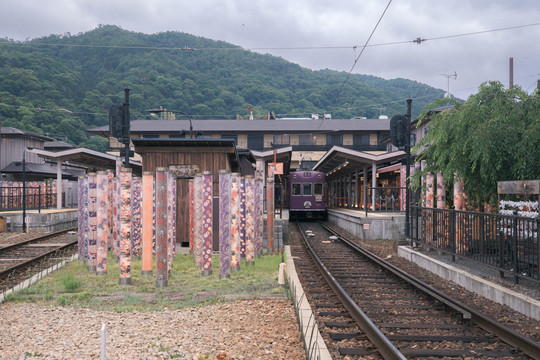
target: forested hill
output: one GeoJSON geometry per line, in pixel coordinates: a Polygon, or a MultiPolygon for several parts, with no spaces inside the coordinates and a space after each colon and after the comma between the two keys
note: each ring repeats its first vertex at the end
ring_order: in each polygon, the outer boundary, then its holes
{"type": "Polygon", "coordinates": [[[297,117],[330,111],[333,118],[351,118],[357,116],[377,118],[381,107],[388,116],[406,112],[405,99],[410,95],[413,99],[413,115],[419,114],[424,105],[443,95],[443,91],[416,82],[403,79],[386,80],[368,75],[351,75],[337,99],[333,102],[347,74],[330,70],[312,71],[278,57],[251,52],[231,44],[177,32],[169,32],[150,35],[127,31],[115,26],[101,26],[91,31],[76,35],[54,35],[24,42],[0,39],[0,118],[3,126],[11,126],[51,136],[74,144],[95,148],[104,146],[100,139],[89,139],[85,129],[108,124],[108,106],[122,103],[126,85],[131,89],[131,119],[149,118],[146,110],[162,106],[168,109],[186,112],[194,118],[227,118],[248,117],[248,106],[252,106],[256,118],[261,118],[272,112],[281,117],[297,117]]]}

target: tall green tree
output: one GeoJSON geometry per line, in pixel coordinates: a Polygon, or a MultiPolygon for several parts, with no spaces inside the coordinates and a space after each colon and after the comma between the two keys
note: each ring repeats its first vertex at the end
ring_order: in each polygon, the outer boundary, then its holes
{"type": "Polygon", "coordinates": [[[426,160],[425,170],[414,175],[417,185],[419,177],[428,172],[442,172],[447,182],[452,183],[455,175],[462,180],[472,205],[476,207],[496,198],[498,181],[540,179],[540,98],[535,95],[531,96],[518,87],[505,88],[500,82],[486,82],[481,85],[477,94],[473,95],[464,103],[446,99],[440,99],[427,106],[420,117],[421,121],[429,121],[427,134],[412,150],[417,154],[420,160],[426,160]],[[435,108],[448,105],[449,100],[454,106],[438,112],[429,111],[435,108]]]}

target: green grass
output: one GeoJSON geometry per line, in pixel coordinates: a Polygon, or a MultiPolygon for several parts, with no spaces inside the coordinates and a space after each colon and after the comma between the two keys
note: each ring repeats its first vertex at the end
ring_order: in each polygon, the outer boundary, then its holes
{"type": "Polygon", "coordinates": [[[108,257],[108,265],[107,274],[98,276],[94,273],[88,273],[86,264],[79,260],[71,262],[60,270],[56,271],[30,287],[9,296],[6,301],[25,302],[33,302],[57,306],[77,306],[121,312],[128,311],[149,311],[167,309],[175,309],[222,301],[221,295],[233,294],[240,295],[251,295],[257,297],[264,293],[278,294],[286,292],[277,282],[279,265],[281,261],[281,254],[265,255],[255,259],[255,265],[249,266],[242,261],[239,272],[232,272],[229,279],[219,279],[219,256],[213,255],[213,273],[209,276],[203,276],[202,271],[195,266],[193,255],[187,254],[176,255],[173,264],[173,268],[168,280],[168,287],[156,288],[155,268],[153,276],[142,276],[141,271],[142,263],[140,259],[132,258],[131,269],[131,285],[119,285],[119,267],[111,252],[108,257]],[[197,299],[196,294],[214,292],[218,296],[206,296],[204,300],[197,299]]]}

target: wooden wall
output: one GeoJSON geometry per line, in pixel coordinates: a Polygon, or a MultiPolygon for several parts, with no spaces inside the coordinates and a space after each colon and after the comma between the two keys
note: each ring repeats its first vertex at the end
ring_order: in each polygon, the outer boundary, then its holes
{"type": "MultiPolygon", "coordinates": [[[[154,172],[157,167],[168,167],[172,165],[198,165],[201,172],[206,171],[211,171],[213,175],[213,180],[214,196],[219,196],[219,180],[218,176],[219,170],[232,170],[228,158],[228,154],[235,151],[233,147],[149,147],[137,147],[136,152],[142,155],[143,172],[150,171],[154,172]]],[[[177,181],[177,200],[176,241],[184,246],[189,242],[189,178],[179,178],[177,181]]],[[[218,242],[218,233],[216,228],[214,234],[214,248],[218,242]]]]}

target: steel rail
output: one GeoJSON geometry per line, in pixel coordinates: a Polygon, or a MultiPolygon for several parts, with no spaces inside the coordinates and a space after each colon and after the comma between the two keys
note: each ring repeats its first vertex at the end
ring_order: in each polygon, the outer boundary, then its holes
{"type": "Polygon", "coordinates": [[[51,233],[50,233],[36,237],[31,239],[16,243],[3,246],[0,247],[0,254],[5,251],[14,249],[18,247],[30,244],[36,242],[48,239],[49,238],[66,233],[70,231],[77,231],[77,230],[76,226],[72,228],[66,229],[51,233]]]}
{"type": "Polygon", "coordinates": [[[309,242],[298,221],[297,225],[302,235],[305,244],[309,251],[309,253],[323,277],[349,312],[353,319],[357,322],[368,338],[377,348],[380,354],[386,359],[407,359],[384,334],[358,306],[355,301],[351,298],[322,262],[309,242]]]}
{"type": "Polygon", "coordinates": [[[418,289],[425,292],[430,295],[434,294],[438,300],[458,311],[475,323],[487,332],[494,334],[503,341],[517,348],[525,353],[535,359],[540,359],[540,343],[535,341],[487,316],[434,288],[417,278],[407,273],[363,248],[351,240],[343,236],[334,230],[321,223],[322,226],[336,236],[343,242],[352,248],[374,261],[387,270],[393,273],[417,288],[418,289]]]}

